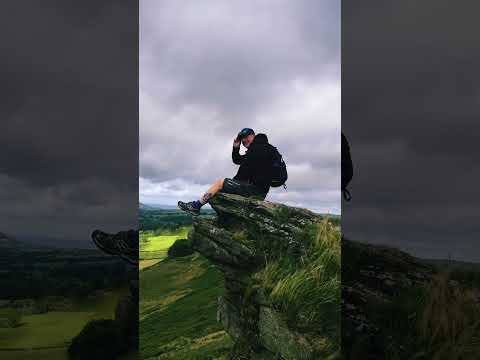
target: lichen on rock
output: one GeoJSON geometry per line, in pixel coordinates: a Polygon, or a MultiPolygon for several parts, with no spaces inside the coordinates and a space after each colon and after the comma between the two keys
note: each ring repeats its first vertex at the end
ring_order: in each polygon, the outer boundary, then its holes
{"type": "Polygon", "coordinates": [[[305,209],[228,194],[218,194],[209,201],[218,216],[213,219],[195,219],[193,228],[189,235],[193,248],[208,259],[223,272],[225,279],[225,294],[219,299],[218,320],[222,322],[226,330],[236,342],[230,359],[319,359],[336,354],[339,350],[340,312],[340,230],[338,222],[305,209]]]}

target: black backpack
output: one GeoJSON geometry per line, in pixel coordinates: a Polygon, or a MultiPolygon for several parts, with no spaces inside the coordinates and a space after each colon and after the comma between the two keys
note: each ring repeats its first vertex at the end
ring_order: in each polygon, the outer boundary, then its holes
{"type": "Polygon", "coordinates": [[[341,189],[343,193],[343,196],[346,201],[351,201],[351,195],[347,187],[353,177],[353,164],[350,153],[350,149],[349,144],[342,131],[341,136],[341,189]]]}
{"type": "Polygon", "coordinates": [[[270,185],[273,187],[279,187],[283,185],[286,190],[285,184],[288,178],[287,168],[282,156],[275,147],[272,146],[273,150],[272,172],[271,183],[270,185]]]}

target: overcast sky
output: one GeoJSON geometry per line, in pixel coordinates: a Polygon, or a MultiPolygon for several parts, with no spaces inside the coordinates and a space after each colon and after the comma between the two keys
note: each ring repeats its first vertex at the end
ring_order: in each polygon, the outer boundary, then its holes
{"type": "Polygon", "coordinates": [[[138,193],[138,75],[138,30],[138,9],[133,1],[129,6],[113,1],[92,1],[82,1],[81,6],[75,1],[2,1],[2,19],[0,73],[2,104],[0,110],[0,231],[19,238],[34,238],[40,241],[54,237],[59,244],[67,245],[73,243],[90,246],[90,232],[96,228],[114,231],[126,229],[136,224],[138,193]]]}
{"type": "Polygon", "coordinates": [[[283,155],[289,170],[288,192],[282,188],[272,189],[267,199],[305,207],[322,212],[340,213],[340,129],[341,125],[340,102],[340,2],[333,0],[269,1],[253,2],[216,0],[179,2],[174,1],[142,0],[140,4],[140,182],[140,200],[147,203],[174,204],[179,200],[197,200],[214,179],[234,176],[238,168],[231,162],[231,148],[233,139],[242,127],[252,127],[257,133],[264,132],[283,155]]]}
{"type": "Polygon", "coordinates": [[[478,139],[480,132],[480,73],[478,69],[480,58],[478,23],[479,2],[453,4],[446,0],[428,0],[420,2],[411,0],[381,2],[370,0],[360,2],[347,0],[343,2],[342,27],[342,129],[350,140],[355,167],[355,176],[351,186],[353,201],[342,208],[344,234],[353,239],[397,246],[423,257],[438,257],[480,261],[480,221],[478,209],[480,198],[478,187],[480,177],[478,139]]]}

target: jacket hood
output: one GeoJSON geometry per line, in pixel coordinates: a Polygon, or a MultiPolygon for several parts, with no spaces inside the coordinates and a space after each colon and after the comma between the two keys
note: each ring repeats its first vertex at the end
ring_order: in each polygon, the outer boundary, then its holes
{"type": "Polygon", "coordinates": [[[259,144],[264,144],[268,143],[268,139],[266,134],[260,133],[258,134],[256,134],[254,139],[254,143],[259,144]]]}

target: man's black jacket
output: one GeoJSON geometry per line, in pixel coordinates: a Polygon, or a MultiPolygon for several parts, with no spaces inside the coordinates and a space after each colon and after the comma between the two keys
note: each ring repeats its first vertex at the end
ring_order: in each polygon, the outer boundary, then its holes
{"type": "Polygon", "coordinates": [[[239,147],[233,147],[232,154],[232,159],[235,164],[240,165],[240,168],[234,178],[235,180],[246,181],[255,185],[265,194],[269,192],[272,177],[271,170],[275,152],[274,151],[274,147],[268,143],[268,139],[266,135],[261,133],[256,135],[253,141],[250,145],[245,155],[240,155],[239,151],[239,147]]]}

